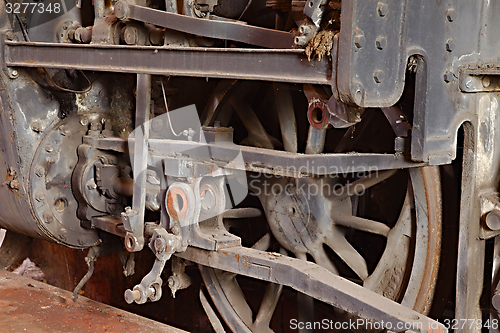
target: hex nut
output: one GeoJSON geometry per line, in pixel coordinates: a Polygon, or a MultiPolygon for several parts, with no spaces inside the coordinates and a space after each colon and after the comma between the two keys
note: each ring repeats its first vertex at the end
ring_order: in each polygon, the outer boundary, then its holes
{"type": "Polygon", "coordinates": [[[180,230],[178,226],[173,226],[171,230],[174,235],[178,235],[180,234],[180,230]]]}
{"type": "Polygon", "coordinates": [[[455,43],[453,39],[448,39],[446,43],[446,49],[448,52],[452,52],[455,47],[455,43]]]}
{"type": "Polygon", "coordinates": [[[40,167],[37,167],[35,172],[38,177],[41,177],[45,175],[46,171],[44,167],[42,166],[38,166],[40,167]]]}
{"type": "Polygon", "coordinates": [[[446,15],[448,21],[451,22],[455,21],[457,18],[457,12],[452,8],[451,8],[447,10],[446,15]]]}
{"type": "Polygon", "coordinates": [[[387,38],[382,36],[379,36],[376,40],[376,46],[379,50],[383,50],[387,45],[387,38]]]}
{"type": "Polygon", "coordinates": [[[448,72],[445,72],[443,77],[445,82],[448,83],[452,81],[454,77],[452,72],[446,71],[448,72]]]}
{"type": "Polygon", "coordinates": [[[382,70],[376,70],[373,76],[376,83],[380,83],[384,80],[385,76],[385,72],[382,70]]]}
{"type": "Polygon", "coordinates": [[[357,33],[354,37],[354,43],[357,48],[361,48],[365,45],[366,41],[366,39],[364,35],[360,33],[357,33]]]}

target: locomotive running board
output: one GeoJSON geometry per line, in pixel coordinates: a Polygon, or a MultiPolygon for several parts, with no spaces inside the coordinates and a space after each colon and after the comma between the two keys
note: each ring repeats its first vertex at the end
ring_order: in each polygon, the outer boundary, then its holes
{"type": "Polygon", "coordinates": [[[444,332],[448,331],[441,323],[434,320],[339,276],[334,274],[322,267],[310,262],[288,257],[277,253],[264,252],[249,248],[237,247],[214,251],[210,251],[189,247],[185,252],[174,254],[179,257],[202,265],[263,280],[288,286],[307,295],[358,316],[363,323],[371,322],[375,328],[382,328],[394,332],[444,332]]]}

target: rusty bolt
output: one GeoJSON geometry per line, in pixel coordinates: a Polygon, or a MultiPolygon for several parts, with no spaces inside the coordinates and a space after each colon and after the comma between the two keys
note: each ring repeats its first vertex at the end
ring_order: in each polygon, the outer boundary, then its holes
{"type": "Polygon", "coordinates": [[[36,201],[41,202],[45,199],[45,196],[43,192],[37,192],[35,195],[35,197],[36,201]]]}
{"type": "Polygon", "coordinates": [[[444,73],[444,77],[443,77],[445,82],[448,83],[452,81],[454,77],[452,73],[448,71],[444,73]]]}
{"type": "Polygon", "coordinates": [[[160,237],[159,237],[155,239],[154,244],[155,249],[157,253],[160,253],[165,251],[166,249],[166,243],[164,239],[160,237]]]}
{"type": "Polygon", "coordinates": [[[80,124],[83,126],[87,126],[88,124],[88,119],[85,117],[84,117],[80,120],[80,124]]]}
{"type": "Polygon", "coordinates": [[[179,235],[180,233],[179,227],[177,226],[173,226],[171,230],[174,235],[179,235]]]}
{"type": "Polygon", "coordinates": [[[38,124],[33,124],[31,127],[32,131],[37,132],[35,133],[40,133],[42,131],[40,125],[38,124]]]}
{"type": "Polygon", "coordinates": [[[125,27],[124,30],[123,35],[123,39],[125,43],[129,45],[133,45],[137,44],[139,37],[138,30],[134,27],[125,27]]]}
{"type": "Polygon", "coordinates": [[[64,241],[67,240],[67,230],[63,228],[61,228],[59,236],[60,239],[64,241]]]}
{"type": "Polygon", "coordinates": [[[385,76],[385,74],[383,70],[376,70],[373,75],[375,82],[380,83],[384,80],[385,76]]]}
{"type": "Polygon", "coordinates": [[[9,183],[9,187],[14,190],[15,188],[16,190],[19,189],[19,185],[17,181],[15,180],[11,180],[9,183]]]}
{"type": "Polygon", "coordinates": [[[16,36],[12,31],[7,31],[5,35],[5,39],[9,41],[17,41],[17,37],[16,36]]]}
{"type": "MultiPolygon", "coordinates": [[[[485,223],[488,228],[493,231],[500,230],[500,210],[495,209],[487,213],[485,219],[485,223]]],[[[500,305],[500,294],[498,298],[498,299],[500,305]]]]}
{"type": "Polygon", "coordinates": [[[59,131],[62,136],[66,136],[68,134],[68,130],[65,125],[61,125],[59,128],[59,131]]]}
{"type": "Polygon", "coordinates": [[[446,49],[448,52],[452,52],[455,47],[455,43],[453,39],[448,39],[446,43],[446,49]]]}
{"type": "Polygon", "coordinates": [[[365,45],[366,41],[366,40],[365,36],[361,33],[357,33],[354,37],[354,43],[357,48],[361,48],[365,45]]]}
{"type": "Polygon", "coordinates": [[[388,13],[388,6],[387,4],[382,2],[378,2],[377,7],[377,11],[379,16],[381,17],[385,17],[388,13]]]}
{"type": "Polygon", "coordinates": [[[45,175],[46,173],[46,171],[44,167],[42,166],[38,166],[40,167],[37,167],[35,172],[38,177],[41,177],[45,175]]]}
{"type": "Polygon", "coordinates": [[[447,19],[449,22],[453,22],[457,17],[457,12],[452,8],[451,8],[447,10],[446,15],[447,19]]]}
{"type": "Polygon", "coordinates": [[[379,50],[383,50],[387,45],[387,38],[382,36],[379,36],[376,40],[376,46],[379,50]]]}

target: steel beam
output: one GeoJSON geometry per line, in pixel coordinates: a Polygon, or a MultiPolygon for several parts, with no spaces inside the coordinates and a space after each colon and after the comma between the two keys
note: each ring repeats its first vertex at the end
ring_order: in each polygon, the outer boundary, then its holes
{"type": "Polygon", "coordinates": [[[187,333],[186,331],[178,329],[89,299],[81,295],[76,303],[72,301],[70,292],[0,269],[0,321],[2,325],[1,332],[45,332],[64,333],[68,332],[101,333],[112,331],[119,332],[156,333],[187,333]]]}
{"type": "Polygon", "coordinates": [[[440,323],[406,307],[339,276],[314,263],[281,255],[277,253],[270,253],[242,247],[229,248],[217,251],[210,251],[189,247],[185,252],[174,254],[177,256],[197,263],[206,266],[267,281],[284,285],[341,309],[357,315],[364,320],[380,324],[383,328],[396,332],[428,332],[432,330],[436,332],[447,332],[446,328],[440,323]]]}
{"type": "Polygon", "coordinates": [[[205,37],[232,40],[270,48],[289,49],[293,48],[294,34],[284,31],[264,28],[245,24],[242,22],[224,21],[220,21],[205,19],[174,13],[172,13],[132,4],[127,4],[126,1],[120,1],[121,6],[115,5],[115,15],[117,6],[121,8],[127,8],[125,18],[131,19],[160,26],[166,28],[205,37]]]}
{"type": "Polygon", "coordinates": [[[110,45],[99,45],[48,43],[14,42],[2,39],[5,65],[9,67],[33,67],[88,70],[114,72],[180,76],[224,78],[320,84],[330,84],[332,73],[331,61],[327,59],[320,61],[309,62],[303,50],[255,49],[183,47],[165,47],[110,45]]]}
{"type": "MultiPolygon", "coordinates": [[[[376,172],[382,170],[421,167],[428,164],[413,162],[403,155],[397,154],[355,153],[311,154],[303,154],[252,147],[235,145],[226,145],[208,144],[191,141],[183,141],[163,139],[149,139],[149,151],[153,157],[163,159],[175,159],[174,153],[180,153],[192,159],[205,165],[213,164],[219,167],[291,177],[302,177],[314,175],[348,174],[362,172],[376,172]],[[244,166],[237,163],[232,163],[240,153],[244,162],[244,166]]],[[[134,139],[116,138],[100,138],[86,137],[84,142],[98,149],[133,153],[128,150],[134,147],[134,139]]]]}

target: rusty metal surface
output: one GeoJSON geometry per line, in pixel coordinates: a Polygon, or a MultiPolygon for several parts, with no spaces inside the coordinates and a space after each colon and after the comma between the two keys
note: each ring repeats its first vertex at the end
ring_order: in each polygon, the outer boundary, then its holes
{"type": "MultiPolygon", "coordinates": [[[[136,254],[135,274],[128,277],[123,276],[123,267],[117,254],[110,254],[99,257],[95,263],[94,273],[82,290],[81,295],[102,303],[149,318],[156,321],[192,332],[206,333],[211,331],[211,327],[207,317],[203,313],[203,309],[197,300],[201,281],[197,267],[192,265],[186,267],[186,271],[191,278],[192,284],[190,288],[178,292],[178,297],[174,300],[171,296],[166,294],[159,302],[140,305],[126,303],[123,297],[124,290],[140,282],[142,276],[149,271],[153,262],[153,254],[147,250],[136,254]],[[193,318],[192,313],[198,314],[193,318]]],[[[69,248],[45,241],[28,237],[8,231],[6,237],[0,249],[0,270],[7,266],[10,271],[28,257],[43,271],[47,283],[51,285],[68,291],[69,296],[88,268],[84,259],[88,252],[69,248]]],[[[170,264],[165,269],[165,275],[170,273],[170,264]]]]}
{"type": "Polygon", "coordinates": [[[5,66],[58,68],[63,69],[72,68],[76,69],[128,73],[139,73],[163,75],[228,78],[319,84],[329,84],[332,76],[331,62],[325,58],[321,61],[309,62],[303,50],[297,49],[286,50],[246,49],[236,48],[164,47],[109,45],[86,45],[54,43],[33,43],[4,41],[2,48],[5,53],[5,66]]]}
{"type": "Polygon", "coordinates": [[[21,331],[38,332],[90,332],[94,333],[105,332],[135,332],[139,333],[166,332],[178,333],[186,332],[116,308],[82,297],[76,303],[71,300],[71,293],[61,289],[8,272],[0,270],[0,320],[3,332],[17,332],[21,331]]]}

